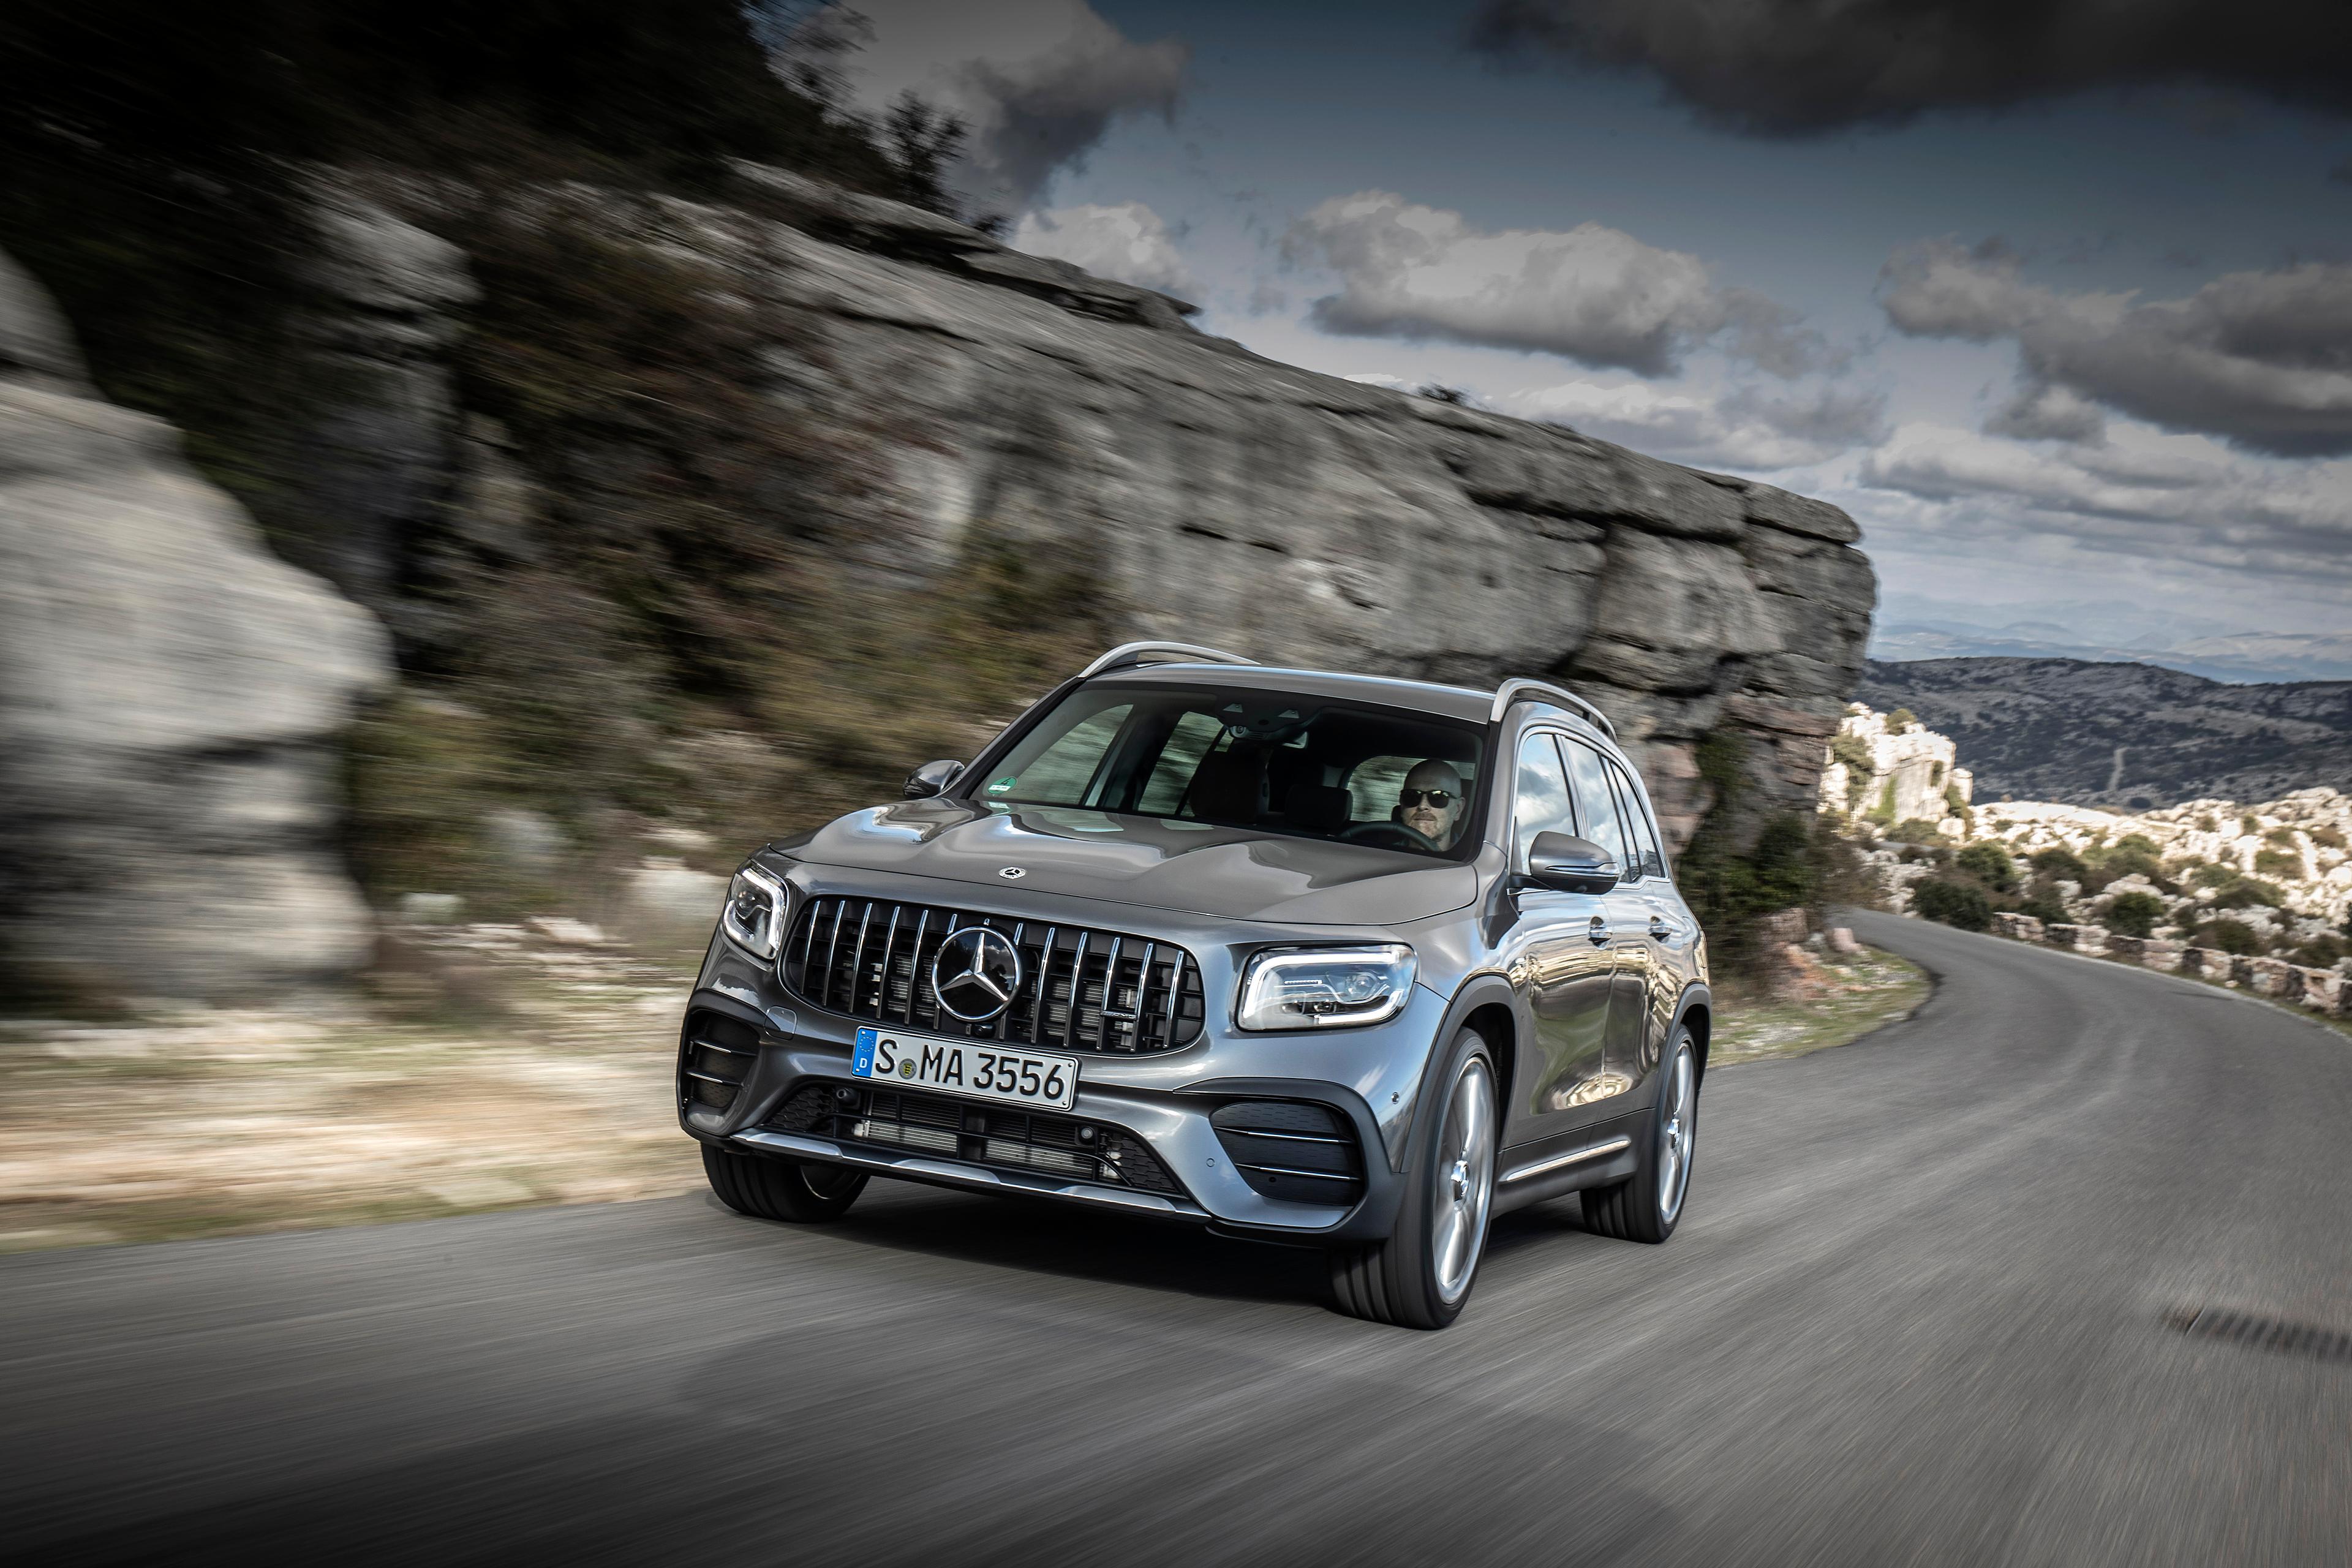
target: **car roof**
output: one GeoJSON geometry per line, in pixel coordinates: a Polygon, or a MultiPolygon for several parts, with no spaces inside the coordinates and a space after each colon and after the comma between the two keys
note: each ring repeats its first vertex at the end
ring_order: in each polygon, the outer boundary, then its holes
{"type": "MultiPolygon", "coordinates": [[[[1127,667],[1094,678],[1094,684],[1174,685],[1268,689],[1417,710],[1486,726],[1491,720],[1496,692],[1402,679],[1252,664],[1166,663],[1127,667]]],[[[1589,721],[1563,708],[1530,697],[1528,705],[1543,709],[1547,715],[1573,720],[1580,729],[1591,730],[1589,721]]]]}

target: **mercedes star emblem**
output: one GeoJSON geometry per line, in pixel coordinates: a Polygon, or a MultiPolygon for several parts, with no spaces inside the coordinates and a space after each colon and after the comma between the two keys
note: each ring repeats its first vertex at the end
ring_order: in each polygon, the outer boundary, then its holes
{"type": "Polygon", "coordinates": [[[970,1024],[988,1021],[1006,1010],[1021,985],[1024,971],[1020,952],[1007,937],[987,927],[966,927],[949,935],[935,954],[930,972],[932,988],[941,1010],[970,1024]]]}

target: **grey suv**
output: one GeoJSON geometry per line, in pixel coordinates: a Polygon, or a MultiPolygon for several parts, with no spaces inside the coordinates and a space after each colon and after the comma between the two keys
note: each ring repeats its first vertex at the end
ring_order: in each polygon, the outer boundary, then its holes
{"type": "Polygon", "coordinates": [[[688,1009],[678,1063],[679,1110],[719,1197],[745,1215],[807,1222],[841,1215],[873,1174],[1094,1205],[1327,1249],[1340,1306],[1388,1323],[1444,1327],[1468,1297],[1493,1215],[1580,1190],[1588,1226],[1623,1239],[1665,1241],[1685,1204],[1712,1010],[1703,936],[1671,879],[1645,791],[1598,710],[1556,685],[1512,679],[1496,692],[1260,665],[1208,648],[1139,643],[1110,651],[1001,732],[971,764],[931,763],[908,778],[904,801],[859,812],[756,853],[736,875],[688,1009]]]}

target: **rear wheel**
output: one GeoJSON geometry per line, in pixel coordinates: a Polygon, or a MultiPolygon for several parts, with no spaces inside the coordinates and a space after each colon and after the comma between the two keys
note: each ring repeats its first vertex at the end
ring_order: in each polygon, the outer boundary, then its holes
{"type": "Polygon", "coordinates": [[[1447,1086],[1430,1131],[1419,1138],[1395,1231],[1387,1240],[1367,1247],[1335,1249],[1329,1258],[1333,1290],[1342,1310],[1373,1321],[1423,1329],[1444,1328],[1460,1315],[1484,1251],[1494,1186],[1499,1091],[1487,1047],[1475,1031],[1465,1030],[1453,1043],[1440,1083],[1447,1086]]]}
{"type": "Polygon", "coordinates": [[[1687,1029],[1677,1029],[1642,1154],[1632,1177],[1608,1187],[1586,1189],[1580,1198],[1587,1227],[1601,1235],[1650,1243],[1664,1243],[1673,1233],[1685,1205],[1695,1153],[1698,1096],[1696,1047],[1687,1029]]]}
{"type": "Polygon", "coordinates": [[[799,1163],[780,1159],[734,1153],[706,1143],[701,1147],[704,1170],[714,1194],[730,1209],[751,1217],[801,1223],[821,1223],[836,1219],[847,1210],[867,1184],[867,1173],[840,1166],[799,1163]]]}

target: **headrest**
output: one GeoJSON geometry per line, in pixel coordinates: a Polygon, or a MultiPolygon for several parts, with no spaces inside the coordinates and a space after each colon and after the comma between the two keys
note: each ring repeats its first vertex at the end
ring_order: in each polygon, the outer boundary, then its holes
{"type": "Polygon", "coordinates": [[[1265,808],[1265,782],[1262,770],[1263,753],[1255,752],[1226,752],[1205,756],[1198,767],[1188,795],[1192,811],[1196,817],[1232,823],[1254,824],[1265,808]]]}
{"type": "Polygon", "coordinates": [[[1351,818],[1352,798],[1345,787],[1301,781],[1292,786],[1286,796],[1285,816],[1292,826],[1309,832],[1332,833],[1345,827],[1351,818]]]}

